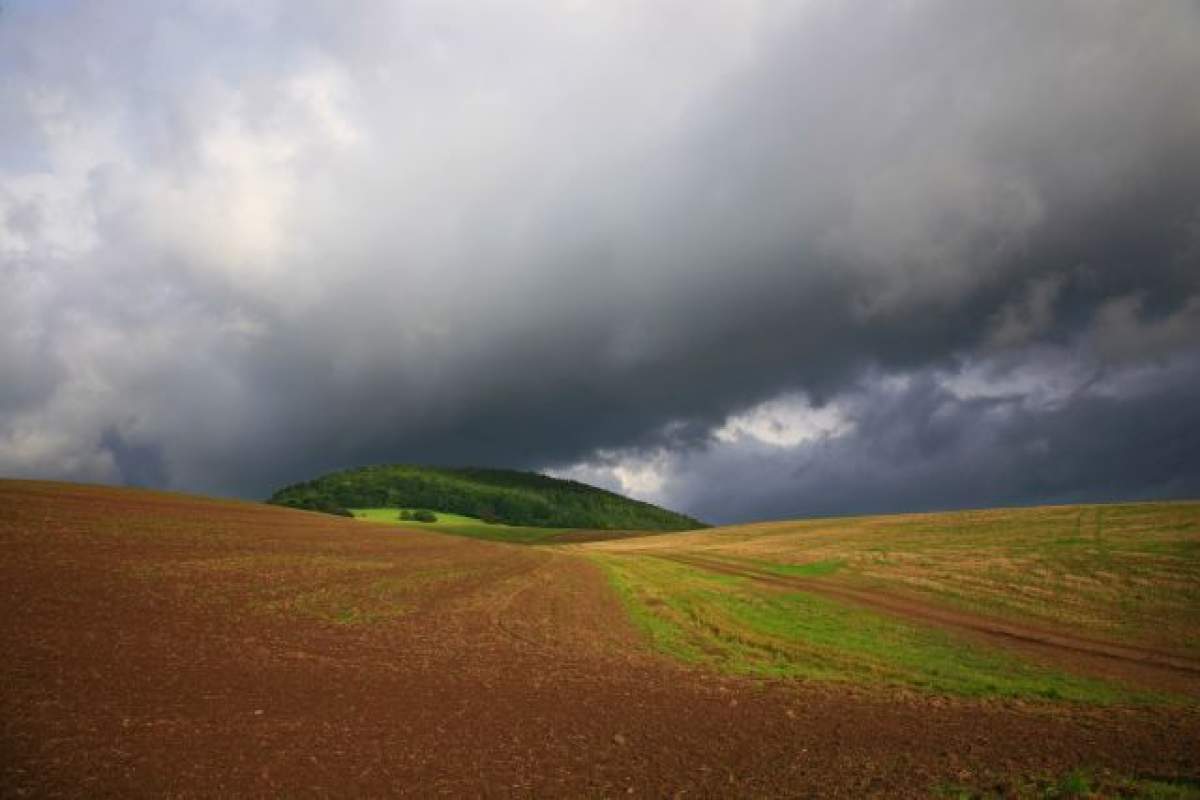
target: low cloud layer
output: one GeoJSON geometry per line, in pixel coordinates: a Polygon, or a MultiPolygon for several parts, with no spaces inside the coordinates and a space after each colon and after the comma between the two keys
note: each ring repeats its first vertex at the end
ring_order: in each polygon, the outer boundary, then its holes
{"type": "Polygon", "coordinates": [[[682,449],[660,448],[607,452],[560,474],[630,492],[664,504],[688,508],[710,521],[897,512],[1002,505],[1200,497],[1200,360],[1193,357],[1128,372],[1099,372],[1089,375],[1023,370],[980,376],[927,370],[892,379],[865,380],[822,409],[813,409],[802,400],[774,401],[735,418],[709,446],[682,449]]]}
{"type": "Polygon", "coordinates": [[[674,4],[521,2],[485,11],[476,2],[376,3],[349,11],[324,4],[119,4],[13,1],[0,19],[0,474],[131,483],[252,497],[331,468],[382,461],[512,465],[585,477],[716,520],[1059,500],[1200,495],[1200,154],[1199,11],[1194,3],[899,3],[863,10],[828,2],[674,4]]]}

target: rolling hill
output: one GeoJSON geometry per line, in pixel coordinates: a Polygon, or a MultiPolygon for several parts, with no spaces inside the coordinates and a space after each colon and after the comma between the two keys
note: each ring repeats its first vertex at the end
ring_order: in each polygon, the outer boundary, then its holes
{"type": "Polygon", "coordinates": [[[373,524],[256,503],[105,486],[0,480],[0,669],[4,797],[273,796],[631,796],[696,797],[1197,797],[1200,784],[1200,503],[1139,503],[766,522],[581,544],[538,530],[537,548],[498,543],[423,527],[373,524]]]}
{"type": "Polygon", "coordinates": [[[554,478],[536,473],[500,469],[427,467],[408,465],[377,465],[336,472],[280,489],[267,500],[274,505],[340,514],[351,508],[424,508],[517,526],[611,530],[679,531],[706,528],[705,524],[693,518],[582,483],[554,478]]]}

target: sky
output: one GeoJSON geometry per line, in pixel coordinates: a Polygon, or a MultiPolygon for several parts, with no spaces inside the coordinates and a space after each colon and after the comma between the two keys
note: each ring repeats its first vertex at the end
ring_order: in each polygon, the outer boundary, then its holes
{"type": "Polygon", "coordinates": [[[827,1],[419,0],[412,2],[137,2],[5,0],[0,7],[0,476],[125,484],[251,498],[337,468],[390,462],[521,467],[586,481],[715,521],[1044,503],[1200,497],[1200,4],[1189,0],[1013,0],[1001,3],[917,0],[860,4],[827,1]]]}

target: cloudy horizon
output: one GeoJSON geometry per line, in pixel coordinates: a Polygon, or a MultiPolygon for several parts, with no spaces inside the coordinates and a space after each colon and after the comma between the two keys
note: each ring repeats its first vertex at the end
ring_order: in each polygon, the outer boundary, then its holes
{"type": "Polygon", "coordinates": [[[1076,1],[978,4],[915,0],[862,7],[830,2],[419,2],[131,3],[7,0],[0,16],[0,475],[125,484],[252,498],[337,468],[392,462],[516,467],[584,480],[716,522],[794,516],[1200,496],[1200,4],[1076,1]]]}

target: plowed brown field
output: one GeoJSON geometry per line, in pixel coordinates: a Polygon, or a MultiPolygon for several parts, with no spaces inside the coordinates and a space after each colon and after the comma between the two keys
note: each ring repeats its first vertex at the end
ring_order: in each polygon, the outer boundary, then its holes
{"type": "Polygon", "coordinates": [[[577,554],[399,530],[277,508],[138,491],[31,482],[0,482],[0,795],[19,796],[719,796],[924,797],[945,783],[1001,788],[1017,778],[1086,766],[1130,776],[1200,777],[1200,719],[1193,707],[1095,708],[945,699],[898,691],[861,691],[802,683],[740,680],[677,666],[646,651],[597,567],[577,554]]]}

